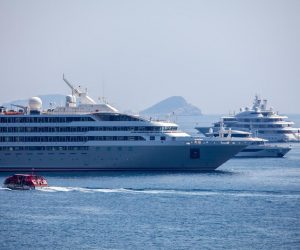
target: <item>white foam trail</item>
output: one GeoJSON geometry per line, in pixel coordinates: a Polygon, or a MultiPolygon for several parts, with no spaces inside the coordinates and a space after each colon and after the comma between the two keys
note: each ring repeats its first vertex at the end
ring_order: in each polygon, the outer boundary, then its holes
{"type": "Polygon", "coordinates": [[[37,190],[45,192],[71,192],[94,193],[117,193],[138,194],[161,195],[167,194],[168,195],[173,195],[196,196],[209,196],[218,195],[225,196],[248,197],[278,197],[295,198],[299,198],[300,196],[299,194],[288,194],[272,193],[268,193],[260,192],[262,193],[247,191],[225,191],[193,190],[189,191],[179,190],[147,189],[143,190],[144,189],[134,189],[118,188],[114,189],[104,188],[93,188],[71,187],[64,187],[53,186],[49,187],[37,188],[37,190]]]}
{"type": "Polygon", "coordinates": [[[103,188],[105,189],[100,189],[96,188],[98,189],[90,189],[95,192],[111,193],[126,193],[130,192],[129,190],[121,188],[119,189],[111,189],[103,188]]]}
{"type": "Polygon", "coordinates": [[[50,186],[52,187],[48,187],[36,188],[36,190],[47,192],[68,192],[75,191],[89,193],[93,192],[93,190],[92,189],[77,187],[64,187],[54,186],[50,186]]]}

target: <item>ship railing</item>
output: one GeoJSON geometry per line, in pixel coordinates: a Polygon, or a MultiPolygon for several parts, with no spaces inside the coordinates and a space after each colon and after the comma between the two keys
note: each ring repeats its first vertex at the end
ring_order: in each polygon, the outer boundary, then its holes
{"type": "Polygon", "coordinates": [[[205,140],[199,139],[195,139],[193,140],[188,144],[192,145],[207,144],[215,144],[213,145],[224,144],[239,145],[243,145],[246,143],[243,141],[237,141],[225,140],[221,141],[205,140]]]}

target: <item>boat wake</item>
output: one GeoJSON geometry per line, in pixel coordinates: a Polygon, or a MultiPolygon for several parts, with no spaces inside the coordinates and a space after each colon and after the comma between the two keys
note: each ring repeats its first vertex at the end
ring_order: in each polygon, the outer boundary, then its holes
{"type": "Polygon", "coordinates": [[[44,192],[70,192],[93,193],[112,193],[135,194],[163,195],[171,195],[194,196],[227,196],[250,197],[277,197],[296,198],[300,198],[300,192],[290,191],[267,191],[235,190],[216,190],[194,189],[189,190],[185,189],[144,189],[122,188],[117,188],[113,189],[107,188],[100,188],[78,187],[66,187],[52,186],[50,187],[36,188],[36,190],[44,192]]]}
{"type": "Polygon", "coordinates": [[[103,188],[105,189],[99,188],[92,188],[74,187],[66,187],[53,186],[49,187],[37,188],[35,189],[40,191],[47,192],[75,192],[92,193],[99,192],[108,193],[123,192],[121,191],[126,189],[109,189],[103,188]]]}

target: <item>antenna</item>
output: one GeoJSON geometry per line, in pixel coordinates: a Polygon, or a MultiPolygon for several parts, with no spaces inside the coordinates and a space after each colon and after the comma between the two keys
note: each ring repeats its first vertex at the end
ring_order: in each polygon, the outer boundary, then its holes
{"type": "Polygon", "coordinates": [[[105,103],[106,103],[105,98],[106,100],[105,95],[105,80],[103,76],[102,77],[102,102],[105,103]]]}
{"type": "Polygon", "coordinates": [[[102,83],[102,94],[104,98],[105,95],[105,82],[103,78],[102,83]]]}
{"type": "Polygon", "coordinates": [[[222,117],[220,121],[220,122],[219,137],[222,138],[224,137],[224,121],[222,117]]]}

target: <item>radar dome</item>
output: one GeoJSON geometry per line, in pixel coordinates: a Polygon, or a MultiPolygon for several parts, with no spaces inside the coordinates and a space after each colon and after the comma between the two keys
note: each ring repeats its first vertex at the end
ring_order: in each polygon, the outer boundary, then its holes
{"type": "Polygon", "coordinates": [[[42,100],[38,97],[31,97],[29,100],[29,106],[30,110],[40,110],[42,107],[42,100]]]}

